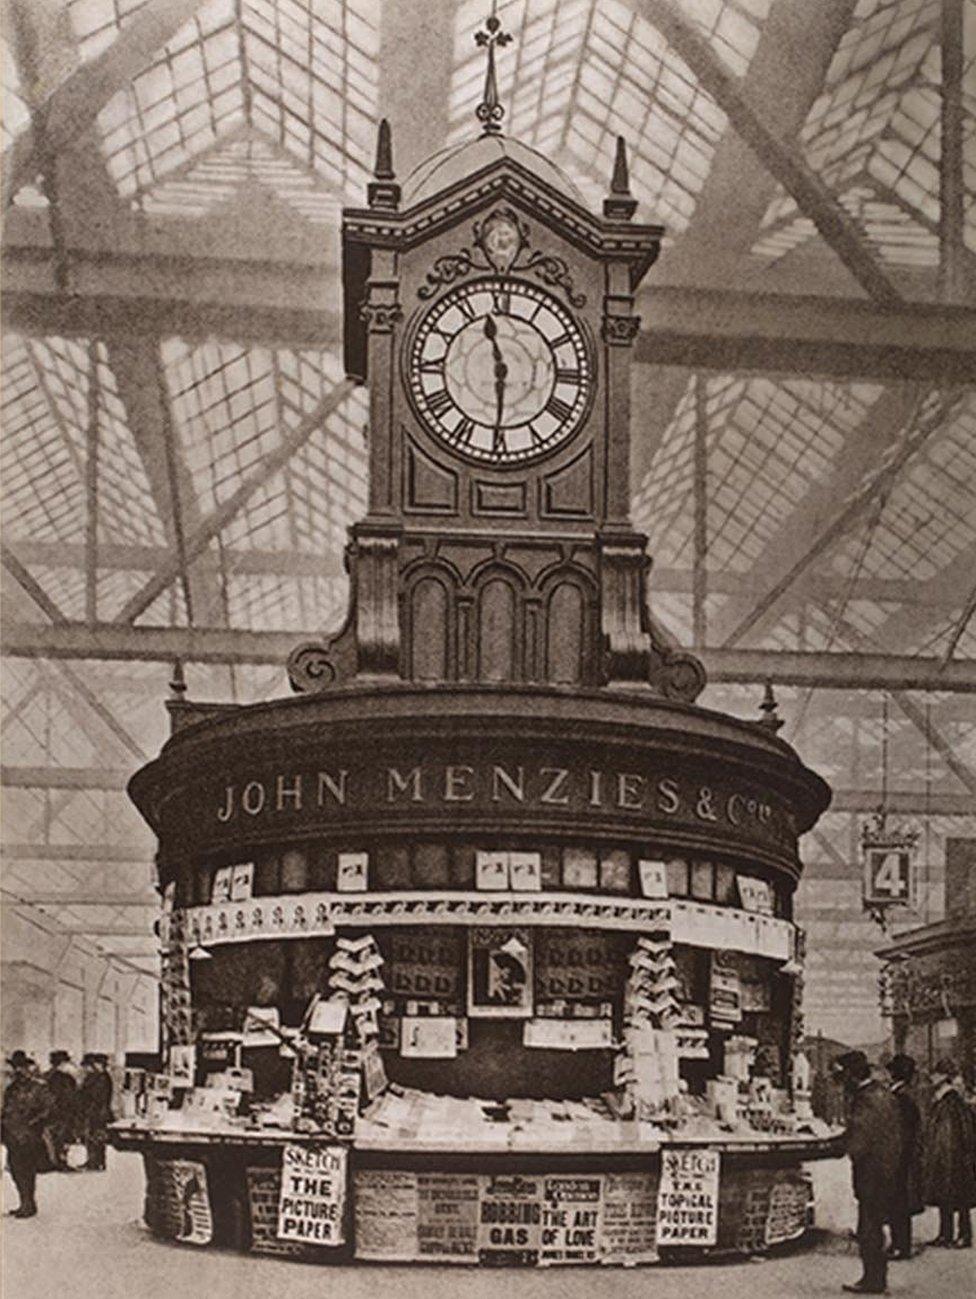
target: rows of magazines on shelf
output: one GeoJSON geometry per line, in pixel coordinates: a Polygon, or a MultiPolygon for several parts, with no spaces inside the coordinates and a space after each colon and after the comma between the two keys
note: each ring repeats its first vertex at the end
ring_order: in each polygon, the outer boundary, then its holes
{"type": "MultiPolygon", "coordinates": [[[[773,1016],[769,983],[791,969],[792,942],[744,955],[742,935],[727,923],[736,912],[669,898],[632,900],[639,912],[613,936],[594,923],[593,898],[585,899],[586,914],[565,916],[567,925],[585,925],[594,942],[621,939],[628,952],[620,976],[608,967],[582,998],[574,995],[573,975],[551,974],[558,931],[525,923],[525,915],[472,917],[491,921],[450,930],[429,926],[339,934],[323,946],[324,973],[297,1024],[283,1023],[278,1005],[243,1007],[239,1021],[220,1024],[191,1003],[191,953],[199,939],[174,915],[163,972],[164,1068],[160,1073],[131,1072],[124,1098],[125,1120],[158,1131],[267,1134],[293,1133],[368,1146],[507,1149],[557,1147],[625,1148],[674,1140],[747,1140],[829,1135],[811,1110],[807,1059],[782,1047],[788,1029],[773,1016]],[[520,1020],[520,1041],[526,1050],[609,1053],[613,1084],[594,1097],[484,1099],[427,1092],[388,1081],[389,1056],[450,1062],[467,1049],[469,1030],[481,1017],[520,1020]],[[418,933],[462,945],[465,961],[448,946],[444,996],[423,996],[424,986],[405,977],[418,933]],[[683,967],[695,945],[706,962],[707,988],[693,997],[683,967]],[[270,1056],[279,1086],[254,1086],[257,1072],[267,1079],[270,1056]]],[[[794,928],[767,916],[757,916],[778,927],[794,928]]]]}
{"type": "Polygon", "coordinates": [[[212,876],[210,902],[173,911],[174,886],[169,887],[159,932],[165,948],[178,918],[187,942],[208,948],[220,944],[282,938],[328,936],[345,925],[370,927],[408,923],[442,925],[507,922],[531,925],[570,924],[640,930],[661,900],[671,907],[675,941],[711,947],[724,947],[786,962],[794,955],[794,926],[777,914],[773,888],[767,881],[709,861],[633,859],[622,852],[563,855],[558,889],[545,888],[545,853],[480,851],[474,853],[474,887],[444,891],[409,889],[382,892],[371,886],[369,852],[338,853],[336,891],[254,894],[254,863],[219,868],[212,876]],[[635,896],[629,893],[632,872],[635,896]]]}

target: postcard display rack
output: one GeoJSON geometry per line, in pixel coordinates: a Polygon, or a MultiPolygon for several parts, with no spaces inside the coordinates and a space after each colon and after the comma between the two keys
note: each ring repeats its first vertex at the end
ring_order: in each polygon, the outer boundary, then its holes
{"type": "Polygon", "coordinates": [[[645,602],[646,540],[629,527],[629,363],[636,330],[631,295],[656,256],[661,229],[634,223],[621,153],[603,218],[592,215],[546,159],[502,136],[483,135],[399,190],[383,132],[367,208],[344,213],[347,369],[369,393],[369,510],[350,534],[351,611],[343,630],[320,645],[299,645],[287,663],[296,698],[235,707],[171,700],[172,734],[159,757],[134,776],[129,792],[160,841],[163,1072],[140,1076],[112,1139],[145,1155],[148,1223],[157,1236],[303,1258],[507,1264],[636,1263],[721,1250],[759,1251],[802,1234],[813,1210],[804,1161],[836,1152],[835,1136],[812,1116],[800,1038],[803,951],[791,904],[801,869],[796,844],[828,805],[829,790],[778,735],[774,711],[748,722],[697,706],[705,672],[661,632],[645,602]],[[476,412],[485,364],[494,432],[445,438],[440,382],[458,360],[444,392],[476,412]],[[514,400],[532,408],[527,374],[565,394],[519,443],[514,400]]]}

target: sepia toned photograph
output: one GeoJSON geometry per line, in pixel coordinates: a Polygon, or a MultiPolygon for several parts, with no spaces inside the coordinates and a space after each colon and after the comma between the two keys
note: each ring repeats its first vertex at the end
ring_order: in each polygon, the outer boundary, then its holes
{"type": "Polygon", "coordinates": [[[848,1294],[964,1299],[976,1285],[976,0],[1,0],[3,160],[0,614],[0,1045],[3,1049],[1,1282],[4,1299],[318,1296],[468,1299],[817,1299],[848,1294]]]}

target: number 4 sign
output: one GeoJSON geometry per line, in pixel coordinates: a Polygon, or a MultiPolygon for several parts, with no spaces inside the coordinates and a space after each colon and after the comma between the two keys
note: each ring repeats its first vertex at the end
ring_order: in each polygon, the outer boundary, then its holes
{"type": "Polygon", "coordinates": [[[911,851],[903,847],[875,847],[867,850],[865,856],[864,902],[870,905],[910,905],[912,889],[911,851]]]}

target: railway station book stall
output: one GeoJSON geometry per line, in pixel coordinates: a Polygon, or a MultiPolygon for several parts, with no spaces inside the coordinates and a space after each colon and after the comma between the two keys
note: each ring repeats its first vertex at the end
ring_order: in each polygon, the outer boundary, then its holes
{"type": "Polygon", "coordinates": [[[698,707],[705,672],[655,618],[651,557],[629,521],[631,440],[640,437],[641,411],[629,405],[635,292],[656,261],[663,229],[635,221],[623,141],[607,161],[608,195],[597,215],[546,157],[504,135],[490,74],[476,138],[436,155],[399,184],[384,124],[365,207],[343,213],[345,369],[369,393],[369,509],[349,533],[350,609],[342,629],[294,649],[287,666],[295,697],[242,707],[174,698],[171,738],[129,789],[157,837],[164,970],[162,1071],[132,1071],[114,1142],[145,1154],[147,1222],[157,1236],[303,1258],[523,1264],[636,1263],[724,1250],[758,1252],[804,1233],[814,1212],[804,1161],[836,1152],[836,1135],[813,1115],[802,1038],[803,935],[792,920],[799,840],[829,804],[829,789],[779,736],[774,705],[746,721],[698,707]]]}

